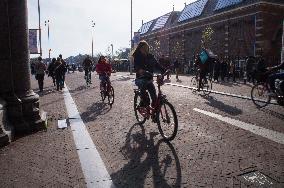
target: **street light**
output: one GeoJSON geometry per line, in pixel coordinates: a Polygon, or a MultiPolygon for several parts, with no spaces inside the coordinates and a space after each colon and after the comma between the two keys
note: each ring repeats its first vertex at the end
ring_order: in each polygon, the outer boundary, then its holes
{"type": "Polygon", "coordinates": [[[47,26],[48,28],[48,42],[49,40],[49,30],[50,32],[49,28],[49,23],[50,23],[48,19],[46,22],[45,20],[45,26],[47,26]]]}
{"type": "Polygon", "coordinates": [[[111,49],[112,47],[111,51],[112,55],[112,60],[113,58],[113,44],[111,44],[111,49]]]}
{"type": "MultiPolygon", "coordinates": [[[[93,29],[92,31],[92,60],[93,58],[93,29]]],[[[92,19],[92,22],[91,27],[94,28],[95,27],[95,23],[92,19]]]]}
{"type": "Polygon", "coordinates": [[[38,17],[39,24],[38,28],[39,26],[39,37],[40,51],[40,56],[42,56],[42,48],[41,33],[41,25],[40,16],[41,18],[40,13],[40,0],[38,0],[38,15],[39,19],[38,17]]]}
{"type": "Polygon", "coordinates": [[[49,62],[51,62],[50,53],[51,49],[50,48],[49,37],[50,39],[50,29],[49,25],[50,21],[48,20],[46,21],[45,22],[45,26],[49,27],[48,28],[48,39],[49,51],[48,49],[49,53],[49,62]]]}
{"type": "MultiPolygon", "coordinates": [[[[131,48],[130,52],[132,52],[133,48],[133,44],[132,33],[132,0],[131,1],[131,46],[130,50],[131,48]]],[[[132,59],[131,57],[130,62],[130,74],[132,75],[133,74],[132,71],[132,62],[133,64],[132,59]]]]}

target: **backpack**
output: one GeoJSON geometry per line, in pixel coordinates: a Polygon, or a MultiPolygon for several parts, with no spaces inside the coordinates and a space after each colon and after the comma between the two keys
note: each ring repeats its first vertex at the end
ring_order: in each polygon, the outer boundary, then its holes
{"type": "Polygon", "coordinates": [[[202,50],[200,54],[200,59],[202,64],[205,64],[209,57],[206,51],[204,50],[202,50]]]}

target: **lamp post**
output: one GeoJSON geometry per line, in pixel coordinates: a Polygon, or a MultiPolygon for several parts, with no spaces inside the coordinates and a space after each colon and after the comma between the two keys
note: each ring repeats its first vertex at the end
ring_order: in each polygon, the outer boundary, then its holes
{"type": "Polygon", "coordinates": [[[50,48],[49,50],[49,60],[51,63],[50,59],[51,60],[50,56],[51,50],[50,48]]]}
{"type": "Polygon", "coordinates": [[[50,21],[48,20],[46,21],[45,22],[45,26],[47,26],[48,30],[48,39],[49,51],[48,49],[49,53],[49,62],[51,62],[50,55],[50,50],[51,52],[49,39],[50,37],[50,29],[49,25],[50,21]]]}
{"type": "MultiPolygon", "coordinates": [[[[92,30],[92,60],[93,58],[93,31],[95,30],[92,30]]],[[[91,27],[94,28],[95,27],[95,23],[92,19],[92,22],[91,27]]]]}
{"type": "Polygon", "coordinates": [[[47,26],[48,28],[48,42],[49,40],[49,33],[50,29],[49,31],[49,26],[50,21],[48,20],[46,21],[45,22],[45,26],[47,26]]]}
{"type": "MultiPolygon", "coordinates": [[[[133,39],[132,32],[132,0],[131,1],[131,41],[130,39],[131,43],[131,47],[130,50],[131,48],[130,52],[132,52],[133,48],[133,41],[132,37],[133,39]]],[[[133,74],[132,71],[132,67],[133,61],[132,63],[133,59],[131,57],[130,59],[130,74],[132,75],[133,74]]]]}
{"type": "Polygon", "coordinates": [[[113,44],[111,44],[111,48],[112,60],[113,58],[113,44]]]}
{"type": "Polygon", "coordinates": [[[40,51],[40,56],[42,56],[42,46],[41,42],[42,44],[41,39],[41,26],[40,22],[41,24],[40,17],[40,0],[38,0],[38,11],[39,23],[39,27],[38,25],[39,29],[39,37],[40,51]]]}

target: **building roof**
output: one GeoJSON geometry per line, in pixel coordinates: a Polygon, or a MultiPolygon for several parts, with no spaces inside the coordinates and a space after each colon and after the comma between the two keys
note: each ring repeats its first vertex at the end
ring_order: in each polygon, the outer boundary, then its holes
{"type": "Polygon", "coordinates": [[[141,35],[149,33],[155,31],[159,29],[166,28],[179,25],[180,24],[189,22],[203,18],[211,16],[218,13],[223,12],[241,7],[259,2],[264,2],[282,4],[284,5],[284,0],[198,0],[194,2],[185,6],[185,8],[180,12],[176,12],[168,13],[147,23],[143,24],[139,30],[141,35]],[[143,28],[148,28],[147,31],[143,28]],[[150,26],[146,24],[151,24],[150,26]]]}
{"type": "Polygon", "coordinates": [[[199,0],[197,1],[196,1],[186,6],[185,7],[181,13],[180,18],[179,16],[178,22],[182,22],[196,17],[200,16],[202,13],[206,4],[207,4],[208,0],[199,0]]]}
{"type": "Polygon", "coordinates": [[[145,23],[140,27],[139,31],[141,35],[145,34],[149,32],[154,31],[168,27],[176,20],[178,15],[179,15],[179,12],[175,11],[174,11],[166,14],[157,18],[145,23]]]}

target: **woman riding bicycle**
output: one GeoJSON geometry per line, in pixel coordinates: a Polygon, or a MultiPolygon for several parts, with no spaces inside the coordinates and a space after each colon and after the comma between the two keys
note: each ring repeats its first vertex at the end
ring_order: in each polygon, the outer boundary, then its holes
{"type": "Polygon", "coordinates": [[[134,67],[136,74],[136,78],[135,83],[139,88],[141,90],[142,96],[142,103],[139,105],[148,106],[150,103],[149,98],[147,93],[146,91],[147,89],[149,93],[151,98],[152,103],[152,107],[157,98],[156,90],[154,85],[153,82],[153,76],[154,68],[160,69],[159,70],[163,73],[164,69],[157,61],[152,54],[149,53],[149,46],[147,42],[145,41],[140,41],[132,56],[133,56],[134,60],[134,67]]]}
{"type": "MultiPolygon", "coordinates": [[[[99,75],[99,79],[101,80],[100,85],[101,91],[105,90],[104,89],[104,83],[110,82],[110,79],[109,78],[111,74],[112,70],[112,68],[110,64],[109,64],[104,56],[100,56],[100,57],[96,66],[96,71],[99,75]]],[[[110,85],[109,83],[108,85],[110,85]]],[[[107,89],[109,89],[108,87],[107,89]]]]}

